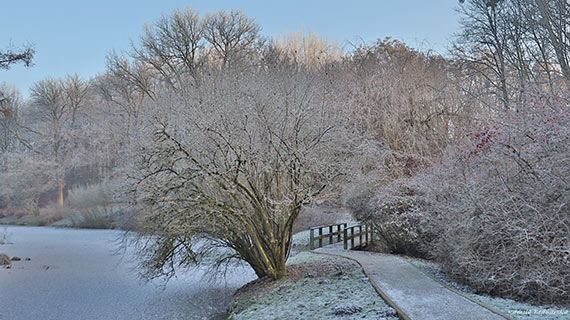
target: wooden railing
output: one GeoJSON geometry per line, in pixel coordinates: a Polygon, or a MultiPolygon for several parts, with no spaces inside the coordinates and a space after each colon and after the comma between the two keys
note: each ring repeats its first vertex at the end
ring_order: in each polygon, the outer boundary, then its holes
{"type": "Polygon", "coordinates": [[[332,244],[341,241],[346,233],[347,223],[341,224],[324,226],[310,227],[310,249],[315,249],[315,241],[318,241],[318,249],[324,245],[332,244]],[[324,243],[324,239],[328,239],[327,243],[324,243]]]}
{"type": "Polygon", "coordinates": [[[363,248],[367,246],[373,242],[373,232],[371,227],[367,225],[358,225],[352,226],[344,229],[344,249],[346,250],[348,249],[363,248]]]}
{"type": "Polygon", "coordinates": [[[309,245],[311,249],[319,248],[324,246],[343,241],[345,250],[350,249],[358,249],[365,248],[373,242],[374,238],[372,229],[370,226],[361,224],[347,227],[347,222],[343,224],[330,225],[313,227],[310,228],[310,241],[309,245]]]}

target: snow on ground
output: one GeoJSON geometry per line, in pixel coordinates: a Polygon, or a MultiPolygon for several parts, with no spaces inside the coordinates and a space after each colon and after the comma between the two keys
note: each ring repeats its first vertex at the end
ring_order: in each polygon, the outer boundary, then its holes
{"type": "Polygon", "coordinates": [[[483,304],[491,307],[515,319],[547,320],[570,319],[570,309],[564,308],[559,308],[555,306],[536,306],[526,303],[518,302],[513,300],[476,294],[474,289],[464,285],[455,282],[444,275],[437,264],[426,260],[407,257],[408,261],[421,269],[424,273],[475,300],[483,304]]]}
{"type": "Polygon", "coordinates": [[[356,262],[344,258],[318,254],[310,252],[300,252],[291,256],[288,262],[289,274],[286,278],[274,282],[259,280],[240,290],[231,306],[233,312],[229,319],[271,320],[276,319],[340,319],[344,320],[355,319],[398,319],[393,309],[388,306],[376,292],[356,262]],[[355,314],[346,314],[359,309],[355,314]]]}
{"type": "MultiPolygon", "coordinates": [[[[161,282],[144,283],[139,280],[132,259],[135,253],[129,250],[124,255],[115,253],[123,232],[110,230],[84,230],[37,227],[0,226],[0,253],[21,257],[22,261],[13,261],[10,269],[0,268],[0,320],[19,319],[222,319],[236,289],[256,278],[252,270],[246,266],[236,267],[223,282],[206,282],[203,278],[204,268],[181,273],[164,287],[161,282]]],[[[233,309],[232,319],[395,319],[389,316],[393,311],[377,294],[357,263],[347,259],[301,251],[307,249],[309,231],[294,235],[294,249],[288,262],[291,270],[287,278],[273,282],[257,280],[243,288],[231,305],[233,309]],[[355,314],[335,315],[335,311],[353,311],[363,308],[355,314]]],[[[553,307],[539,307],[511,300],[478,295],[467,287],[459,285],[445,278],[434,263],[417,259],[409,260],[433,277],[477,300],[517,319],[534,319],[541,320],[570,319],[570,310],[553,307]]]]}

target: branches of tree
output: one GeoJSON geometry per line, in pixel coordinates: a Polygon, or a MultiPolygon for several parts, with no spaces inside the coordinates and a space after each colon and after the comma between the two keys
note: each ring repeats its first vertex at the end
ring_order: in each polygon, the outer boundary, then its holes
{"type": "Polygon", "coordinates": [[[570,6],[567,0],[501,0],[497,1],[477,0],[462,1],[458,11],[461,15],[461,30],[457,37],[452,50],[456,58],[469,66],[468,69],[474,76],[483,78],[494,91],[495,95],[505,108],[509,108],[520,92],[516,88],[524,88],[535,85],[548,87],[551,92],[556,92],[561,84],[566,91],[570,78],[568,47],[570,43],[567,32],[570,21],[570,6]]]}
{"type": "Polygon", "coordinates": [[[568,31],[570,24],[570,5],[568,1],[560,0],[534,0],[540,14],[538,18],[538,24],[544,32],[548,34],[547,40],[555,53],[557,61],[566,80],[566,81],[570,82],[570,53],[569,55],[570,37],[568,31]]]}
{"type": "Polygon", "coordinates": [[[9,69],[12,64],[23,63],[27,67],[32,66],[32,61],[35,51],[30,45],[21,49],[7,49],[0,52],[0,69],[5,69],[5,70],[9,69]]]}
{"type": "MultiPolygon", "coordinates": [[[[17,114],[16,116],[17,110],[21,102],[19,98],[19,93],[14,89],[9,89],[4,83],[0,88],[0,129],[2,132],[0,144],[0,150],[4,152],[14,149],[16,141],[19,140],[18,133],[17,114]]],[[[21,49],[13,49],[9,48],[5,50],[0,50],[0,69],[8,70],[11,65],[22,62],[27,67],[31,66],[33,57],[35,53],[34,49],[30,45],[21,49]]]]}
{"type": "Polygon", "coordinates": [[[310,67],[319,67],[332,62],[340,60],[342,56],[342,49],[335,43],[329,42],[326,38],[314,33],[307,33],[303,31],[278,36],[272,41],[271,46],[275,48],[290,59],[298,62],[310,67]]]}
{"type": "MultiPolygon", "coordinates": [[[[163,17],[154,23],[145,25],[144,32],[137,43],[133,42],[131,50],[128,54],[134,61],[148,69],[155,80],[179,91],[188,86],[198,86],[200,82],[199,69],[206,64],[212,65],[218,63],[223,67],[234,61],[248,59],[256,52],[261,41],[259,35],[260,27],[251,19],[245,16],[242,12],[235,10],[228,12],[224,11],[208,14],[202,17],[194,10],[188,8],[175,11],[169,16],[163,17]]],[[[134,73],[126,72],[125,59],[113,53],[108,59],[108,67],[110,72],[129,75],[128,79],[141,87],[141,79],[134,73]]],[[[143,91],[150,96],[152,91],[145,85],[143,91]]]]}
{"type": "Polygon", "coordinates": [[[454,138],[451,128],[468,124],[473,114],[477,112],[477,106],[464,99],[461,86],[463,77],[462,70],[457,64],[431,52],[423,52],[413,49],[401,42],[387,38],[372,45],[361,46],[352,53],[344,77],[346,83],[344,87],[350,102],[351,119],[364,126],[374,137],[396,153],[417,155],[421,157],[433,157],[439,154],[454,138]]]}
{"type": "Polygon", "coordinates": [[[346,164],[358,140],[347,128],[345,112],[337,102],[324,74],[309,74],[282,68],[269,72],[261,70],[247,74],[241,73],[240,66],[223,70],[211,69],[201,86],[203,100],[188,99],[173,93],[160,101],[161,108],[154,111],[145,127],[144,138],[140,139],[136,155],[137,165],[133,172],[133,193],[146,212],[143,228],[145,234],[157,235],[170,246],[179,248],[173,257],[168,250],[156,251],[155,243],[144,246],[148,262],[162,271],[149,274],[171,274],[171,260],[189,261],[190,257],[199,257],[211,249],[212,241],[232,249],[220,255],[220,261],[227,261],[228,255],[246,261],[260,277],[280,278],[286,274],[285,263],[292,245],[292,233],[293,225],[302,207],[324,192],[333,192],[347,170],[346,164]]]}
{"type": "Polygon", "coordinates": [[[0,152],[6,152],[17,149],[17,145],[20,140],[19,133],[18,114],[22,104],[22,100],[18,91],[14,88],[4,84],[0,85],[0,152]]]}
{"type": "Polygon", "coordinates": [[[35,83],[31,89],[32,104],[35,108],[34,112],[36,117],[46,126],[40,129],[39,133],[44,136],[44,145],[39,147],[41,153],[57,165],[58,197],[58,202],[60,207],[64,207],[64,194],[66,167],[70,166],[70,155],[73,151],[73,147],[75,143],[79,113],[85,106],[89,97],[90,91],[90,87],[89,83],[84,81],[77,75],[69,75],[64,79],[57,79],[49,78],[35,83]]]}

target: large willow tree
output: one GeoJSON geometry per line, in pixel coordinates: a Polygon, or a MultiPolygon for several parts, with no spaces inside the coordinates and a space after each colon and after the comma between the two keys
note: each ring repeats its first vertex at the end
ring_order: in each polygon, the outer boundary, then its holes
{"type": "Polygon", "coordinates": [[[201,86],[191,92],[166,94],[155,102],[153,113],[148,116],[145,129],[141,132],[136,153],[136,165],[133,171],[133,193],[144,217],[143,234],[153,235],[142,242],[148,276],[172,275],[177,266],[187,266],[198,262],[215,248],[226,247],[230,250],[216,250],[218,264],[236,258],[246,261],[260,277],[267,276],[276,280],[286,274],[285,264],[292,244],[292,227],[303,205],[310,203],[313,198],[326,192],[330,195],[346,175],[347,162],[354,150],[355,135],[346,125],[344,110],[337,101],[334,88],[324,72],[311,71],[283,62],[268,62],[262,67],[250,68],[246,73],[241,68],[205,71],[201,86]]]}

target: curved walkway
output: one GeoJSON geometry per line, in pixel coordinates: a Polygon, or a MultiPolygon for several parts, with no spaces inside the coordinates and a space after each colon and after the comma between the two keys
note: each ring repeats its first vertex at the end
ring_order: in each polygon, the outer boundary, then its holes
{"type": "Polygon", "coordinates": [[[445,287],[425,274],[413,265],[401,258],[393,255],[366,252],[362,251],[343,250],[337,244],[313,250],[316,252],[341,256],[352,259],[358,262],[380,295],[397,310],[402,319],[423,320],[452,320],[456,319],[469,320],[502,320],[511,318],[487,307],[479,304],[445,287]]]}

